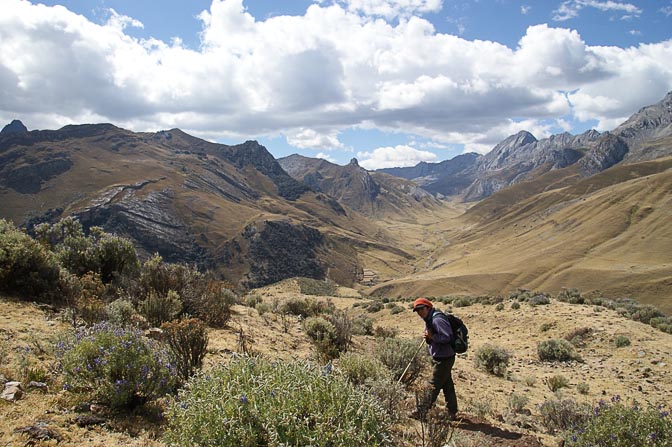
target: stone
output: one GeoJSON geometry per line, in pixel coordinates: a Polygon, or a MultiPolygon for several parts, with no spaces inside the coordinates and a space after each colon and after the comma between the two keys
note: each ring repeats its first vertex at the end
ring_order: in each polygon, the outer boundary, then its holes
{"type": "Polygon", "coordinates": [[[22,398],[24,392],[21,382],[14,381],[12,382],[7,382],[4,387],[4,389],[0,397],[5,400],[12,402],[16,401],[22,398]]]}

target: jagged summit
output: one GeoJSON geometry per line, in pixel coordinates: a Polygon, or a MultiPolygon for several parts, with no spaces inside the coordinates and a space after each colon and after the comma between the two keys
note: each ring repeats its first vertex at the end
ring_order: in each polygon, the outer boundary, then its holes
{"type": "Polygon", "coordinates": [[[14,120],[5,126],[0,133],[1,134],[8,134],[21,133],[28,132],[27,127],[19,120],[14,120]]]}
{"type": "Polygon", "coordinates": [[[359,167],[358,161],[357,158],[352,158],[349,163],[348,165],[353,166],[355,166],[359,167]]]}

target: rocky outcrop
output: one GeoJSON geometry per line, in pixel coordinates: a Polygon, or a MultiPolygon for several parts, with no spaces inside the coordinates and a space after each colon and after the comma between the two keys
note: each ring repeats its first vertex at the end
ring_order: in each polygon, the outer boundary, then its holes
{"type": "Polygon", "coordinates": [[[131,239],[141,255],[145,257],[158,252],[167,262],[179,262],[194,263],[204,268],[208,267],[212,264],[211,259],[197,243],[195,236],[187,224],[179,218],[179,214],[175,210],[176,194],[170,189],[152,192],[142,196],[136,193],[148,182],[138,184],[117,187],[100,196],[90,207],[74,215],[85,227],[100,226],[108,232],[122,235],[131,239]]]}
{"type": "Polygon", "coordinates": [[[624,157],[628,152],[629,148],[625,141],[616,135],[607,133],[602,137],[599,140],[594,146],[578,163],[581,173],[585,176],[591,176],[607,169],[622,161],[624,157]]]}
{"type": "Polygon", "coordinates": [[[24,124],[19,120],[13,120],[12,122],[3,127],[0,133],[5,135],[9,134],[22,133],[28,132],[28,130],[24,124]]]}
{"type": "Polygon", "coordinates": [[[241,282],[243,286],[252,288],[259,287],[292,277],[300,276],[318,279],[324,279],[327,269],[317,253],[324,248],[325,240],[324,236],[317,230],[302,224],[296,224],[288,221],[270,221],[256,222],[246,226],[241,235],[240,240],[229,244],[229,261],[241,253],[241,246],[248,246],[247,256],[251,267],[241,282]]]}
{"type": "MultiPolygon", "coordinates": [[[[42,184],[55,177],[69,170],[73,165],[70,159],[64,154],[57,154],[31,164],[15,167],[11,167],[6,164],[0,164],[0,180],[4,186],[11,188],[20,193],[25,194],[36,194],[41,190],[42,184]]],[[[5,154],[6,158],[12,154],[5,154]]]]}

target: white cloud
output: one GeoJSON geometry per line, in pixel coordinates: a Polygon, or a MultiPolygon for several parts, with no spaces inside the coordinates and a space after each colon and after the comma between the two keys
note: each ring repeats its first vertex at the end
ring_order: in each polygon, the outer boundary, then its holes
{"type": "Polygon", "coordinates": [[[531,11],[532,7],[528,5],[521,5],[520,9],[521,13],[521,14],[526,15],[531,11]]]}
{"type": "Polygon", "coordinates": [[[634,30],[634,29],[629,31],[629,34],[635,36],[641,36],[642,34],[642,32],[638,30],[634,30]]]}
{"type": "Polygon", "coordinates": [[[587,8],[594,8],[604,12],[618,12],[623,13],[622,18],[630,18],[639,16],[643,12],[640,8],[633,4],[610,0],[603,1],[599,0],[566,0],[561,3],[557,10],[554,11],[553,20],[559,21],[563,21],[578,17],[582,9],[587,8]]]}
{"type": "Polygon", "coordinates": [[[667,17],[668,17],[672,16],[672,5],[669,6],[661,7],[659,11],[665,15],[667,17]]]}
{"type": "Polygon", "coordinates": [[[320,152],[321,153],[316,154],[315,157],[316,158],[324,159],[325,160],[335,164],[337,163],[336,159],[331,156],[331,155],[320,152]]]}
{"type": "Polygon", "coordinates": [[[379,16],[388,19],[392,19],[396,17],[409,17],[416,14],[420,14],[437,12],[442,9],[443,0],[336,0],[336,2],[344,5],[346,9],[352,12],[359,13],[369,16],[379,16]]]}
{"type": "MultiPolygon", "coordinates": [[[[196,50],[185,48],[177,38],[169,42],[138,39],[126,34],[125,27],[141,25],[120,15],[100,26],[60,6],[49,7],[18,0],[3,0],[3,12],[0,16],[0,120],[22,119],[29,128],[55,128],[65,124],[107,121],[138,132],[178,127],[204,138],[244,139],[283,134],[293,146],[323,151],[348,150],[338,138],[344,130],[363,127],[412,134],[447,145],[461,145],[483,151],[517,130],[516,123],[544,128],[544,124],[571,114],[579,120],[598,120],[602,126],[661,99],[672,87],[672,40],[626,48],[587,45],[577,31],[540,25],[529,27],[515,50],[497,42],[463,39],[454,35],[437,33],[430,21],[411,16],[392,24],[380,18],[363,16],[340,4],[311,5],[303,16],[278,16],[259,21],[247,12],[241,0],[213,0],[209,9],[200,14],[202,46],[196,50]],[[575,92],[566,97],[561,91],[575,92]]],[[[422,6],[434,8],[441,2],[398,2],[419,13],[422,6]]],[[[582,6],[599,4],[606,8],[610,2],[581,2],[582,6]]]]}
{"type": "Polygon", "coordinates": [[[420,162],[432,162],[436,161],[437,155],[431,152],[418,150],[406,145],[399,145],[394,147],[383,147],[375,149],[370,152],[358,152],[357,155],[359,165],[369,170],[385,168],[414,166],[420,162]]]}
{"type": "Polygon", "coordinates": [[[343,144],[339,141],[337,132],[333,132],[321,133],[313,129],[303,128],[285,131],[287,142],[291,145],[298,148],[307,148],[314,149],[331,150],[343,148],[343,144]]]}

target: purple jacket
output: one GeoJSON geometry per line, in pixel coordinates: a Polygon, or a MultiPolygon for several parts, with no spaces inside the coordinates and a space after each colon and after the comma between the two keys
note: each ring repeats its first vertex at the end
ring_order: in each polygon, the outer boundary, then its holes
{"type": "Polygon", "coordinates": [[[428,341],[429,354],[435,359],[443,359],[451,357],[455,355],[454,349],[452,348],[451,343],[454,337],[452,329],[449,322],[445,316],[435,314],[442,313],[433,308],[424,320],[426,329],[431,331],[433,335],[431,342],[428,341]]]}

